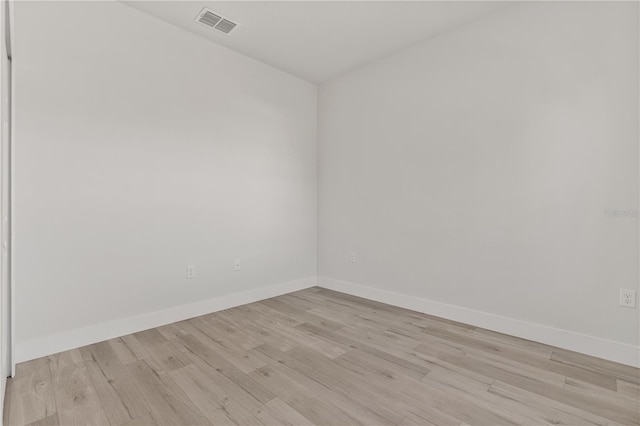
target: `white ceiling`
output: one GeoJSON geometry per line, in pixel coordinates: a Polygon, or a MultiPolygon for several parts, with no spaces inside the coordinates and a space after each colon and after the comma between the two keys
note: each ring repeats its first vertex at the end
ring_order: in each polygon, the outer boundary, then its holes
{"type": "Polygon", "coordinates": [[[472,20],[507,6],[507,2],[483,1],[124,1],[130,6],[284,71],[315,83],[322,82],[472,20]],[[205,6],[238,23],[238,27],[228,36],[193,20],[205,6]]]}

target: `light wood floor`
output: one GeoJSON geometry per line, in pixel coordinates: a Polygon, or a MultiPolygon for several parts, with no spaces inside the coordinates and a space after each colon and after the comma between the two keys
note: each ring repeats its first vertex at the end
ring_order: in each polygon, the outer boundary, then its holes
{"type": "Polygon", "coordinates": [[[639,424],[640,373],[638,369],[318,288],[314,288],[103,342],[17,365],[17,376],[9,382],[6,404],[5,425],[228,425],[354,425],[500,425],[505,424],[626,425],[639,424]]]}

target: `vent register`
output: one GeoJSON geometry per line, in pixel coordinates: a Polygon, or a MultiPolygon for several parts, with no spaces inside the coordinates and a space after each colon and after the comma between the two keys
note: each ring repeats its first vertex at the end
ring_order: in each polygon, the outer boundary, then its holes
{"type": "Polygon", "coordinates": [[[238,24],[224,17],[208,8],[204,8],[198,15],[195,19],[198,22],[209,27],[213,28],[226,34],[229,34],[238,24]]]}

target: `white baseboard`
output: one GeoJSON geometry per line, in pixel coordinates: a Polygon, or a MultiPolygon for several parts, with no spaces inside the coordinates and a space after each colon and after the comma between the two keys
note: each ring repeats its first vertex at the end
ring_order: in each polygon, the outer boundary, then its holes
{"type": "Polygon", "coordinates": [[[463,323],[518,337],[601,358],[636,367],[640,367],[640,347],[619,342],[552,327],[447,304],[356,284],[325,277],[318,277],[318,286],[360,297],[463,323]]]}
{"type": "Polygon", "coordinates": [[[114,320],[35,339],[17,343],[15,350],[16,363],[22,362],[129,334],[210,313],[258,301],[315,286],[317,281],[315,276],[222,296],[215,298],[125,318],[114,320]]]}
{"type": "Polygon", "coordinates": [[[640,368],[640,347],[543,325],[406,295],[325,277],[308,277],[303,279],[281,283],[162,310],[110,321],[35,339],[17,343],[15,349],[16,364],[22,362],[117,337],[202,315],[308,288],[317,285],[321,287],[455,321],[593,356],[640,368]]]}

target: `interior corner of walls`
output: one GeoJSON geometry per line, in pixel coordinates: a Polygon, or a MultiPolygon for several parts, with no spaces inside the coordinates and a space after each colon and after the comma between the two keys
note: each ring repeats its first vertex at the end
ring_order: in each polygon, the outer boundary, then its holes
{"type": "Polygon", "coordinates": [[[640,346],[610,340],[575,332],[488,313],[448,304],[389,291],[323,276],[319,276],[317,280],[318,286],[324,288],[383,303],[450,320],[533,341],[640,368],[640,346]]]}
{"type": "Polygon", "coordinates": [[[309,276],[303,278],[279,283],[188,304],[125,318],[117,319],[76,329],[15,343],[15,360],[19,363],[84,346],[141,331],[211,313],[309,288],[317,285],[317,276],[309,276]]]}

